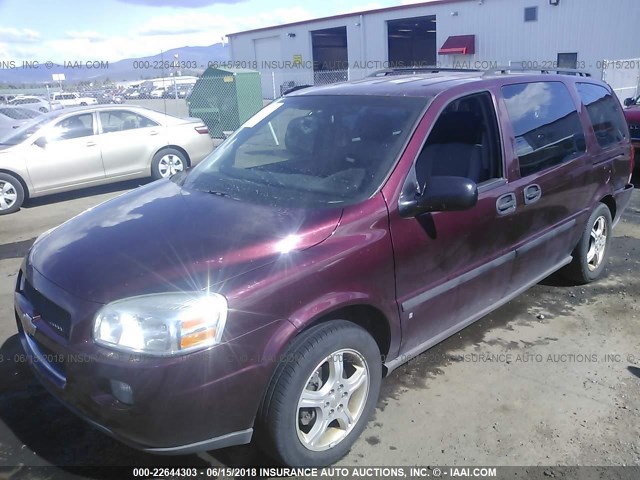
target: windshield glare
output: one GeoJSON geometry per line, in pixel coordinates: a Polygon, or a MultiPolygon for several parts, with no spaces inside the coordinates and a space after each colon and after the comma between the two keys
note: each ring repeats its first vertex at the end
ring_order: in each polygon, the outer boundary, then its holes
{"type": "Polygon", "coordinates": [[[46,124],[58,115],[53,115],[50,113],[41,115],[27,123],[18,129],[15,130],[6,136],[0,138],[0,145],[18,145],[29,138],[46,124]]]}
{"type": "Polygon", "coordinates": [[[268,106],[247,122],[205,160],[180,181],[185,188],[203,191],[247,201],[283,206],[298,205],[309,207],[351,204],[369,198],[380,186],[394,164],[410,133],[427,103],[427,98],[360,96],[304,96],[284,97],[268,106]]]}

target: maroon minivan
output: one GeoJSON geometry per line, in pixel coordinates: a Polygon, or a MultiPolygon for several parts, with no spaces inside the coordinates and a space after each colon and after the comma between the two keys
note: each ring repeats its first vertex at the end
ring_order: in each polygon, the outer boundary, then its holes
{"type": "Polygon", "coordinates": [[[148,185],[93,208],[38,237],[21,267],[15,293],[16,320],[23,346],[40,381],[63,403],[100,429],[127,444],[152,453],[179,454],[249,443],[254,437],[278,461],[291,465],[325,465],[345,456],[375,410],[382,376],[493,310],[559,269],[576,282],[590,282],[602,274],[614,227],[631,197],[632,150],[621,106],[609,86],[580,74],[439,71],[375,77],[349,83],[299,90],[272,103],[245,124],[193,170],[148,185]]]}

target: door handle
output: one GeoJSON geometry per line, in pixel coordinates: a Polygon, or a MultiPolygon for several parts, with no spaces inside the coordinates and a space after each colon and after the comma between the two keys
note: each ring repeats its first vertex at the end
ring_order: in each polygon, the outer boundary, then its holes
{"type": "Polygon", "coordinates": [[[524,201],[525,205],[528,205],[534,203],[540,199],[542,194],[542,191],[540,186],[536,184],[532,184],[525,187],[523,192],[524,196],[524,201]]]}
{"type": "Polygon", "coordinates": [[[150,130],[149,135],[158,135],[159,133],[160,132],[153,130],[155,131],[151,131],[150,130]]]}
{"type": "Polygon", "coordinates": [[[517,206],[516,197],[514,193],[508,193],[500,196],[496,201],[496,210],[499,215],[506,215],[511,213],[515,211],[517,206]]]}
{"type": "Polygon", "coordinates": [[[97,144],[94,142],[90,141],[86,143],[86,146],[89,147],[95,146],[97,144]]]}

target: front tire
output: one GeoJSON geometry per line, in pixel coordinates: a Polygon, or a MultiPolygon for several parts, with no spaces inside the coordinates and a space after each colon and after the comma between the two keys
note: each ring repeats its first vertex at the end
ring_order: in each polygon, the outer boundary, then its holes
{"type": "Polygon", "coordinates": [[[11,175],[3,173],[0,173],[0,215],[3,215],[13,213],[19,210],[23,202],[24,202],[25,194],[23,187],[19,180],[11,175]]]}
{"type": "Polygon", "coordinates": [[[601,276],[604,270],[609,251],[609,247],[612,235],[612,220],[609,208],[605,205],[600,203],[591,214],[579,242],[572,253],[573,260],[562,272],[565,277],[578,284],[584,284],[592,282],[601,276]]]}
{"type": "Polygon", "coordinates": [[[155,179],[167,178],[186,169],[188,164],[185,155],[181,152],[172,148],[165,148],[156,153],[152,161],[151,167],[152,177],[155,179]]]}
{"type": "Polygon", "coordinates": [[[272,456],[284,464],[295,466],[322,466],[334,463],[346,454],[364,429],[375,408],[379,394],[382,376],[380,351],[374,339],[365,329],[346,321],[336,320],[313,327],[296,338],[280,361],[262,404],[258,418],[258,437],[263,448],[272,456]]]}

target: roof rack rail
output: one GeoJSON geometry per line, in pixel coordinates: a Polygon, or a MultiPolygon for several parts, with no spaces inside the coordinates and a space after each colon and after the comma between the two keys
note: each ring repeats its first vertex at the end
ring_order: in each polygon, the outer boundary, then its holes
{"type": "Polygon", "coordinates": [[[434,66],[420,66],[418,67],[398,67],[379,70],[367,75],[367,77],[381,77],[394,75],[426,73],[455,72],[483,72],[483,70],[475,69],[453,68],[449,68],[434,66]]]}
{"type": "Polygon", "coordinates": [[[484,71],[484,76],[503,74],[507,74],[510,72],[538,72],[542,74],[549,74],[553,73],[560,74],[566,74],[584,77],[592,77],[591,73],[581,70],[565,68],[558,68],[540,69],[526,68],[515,66],[505,66],[503,67],[498,67],[490,69],[484,71]]]}

